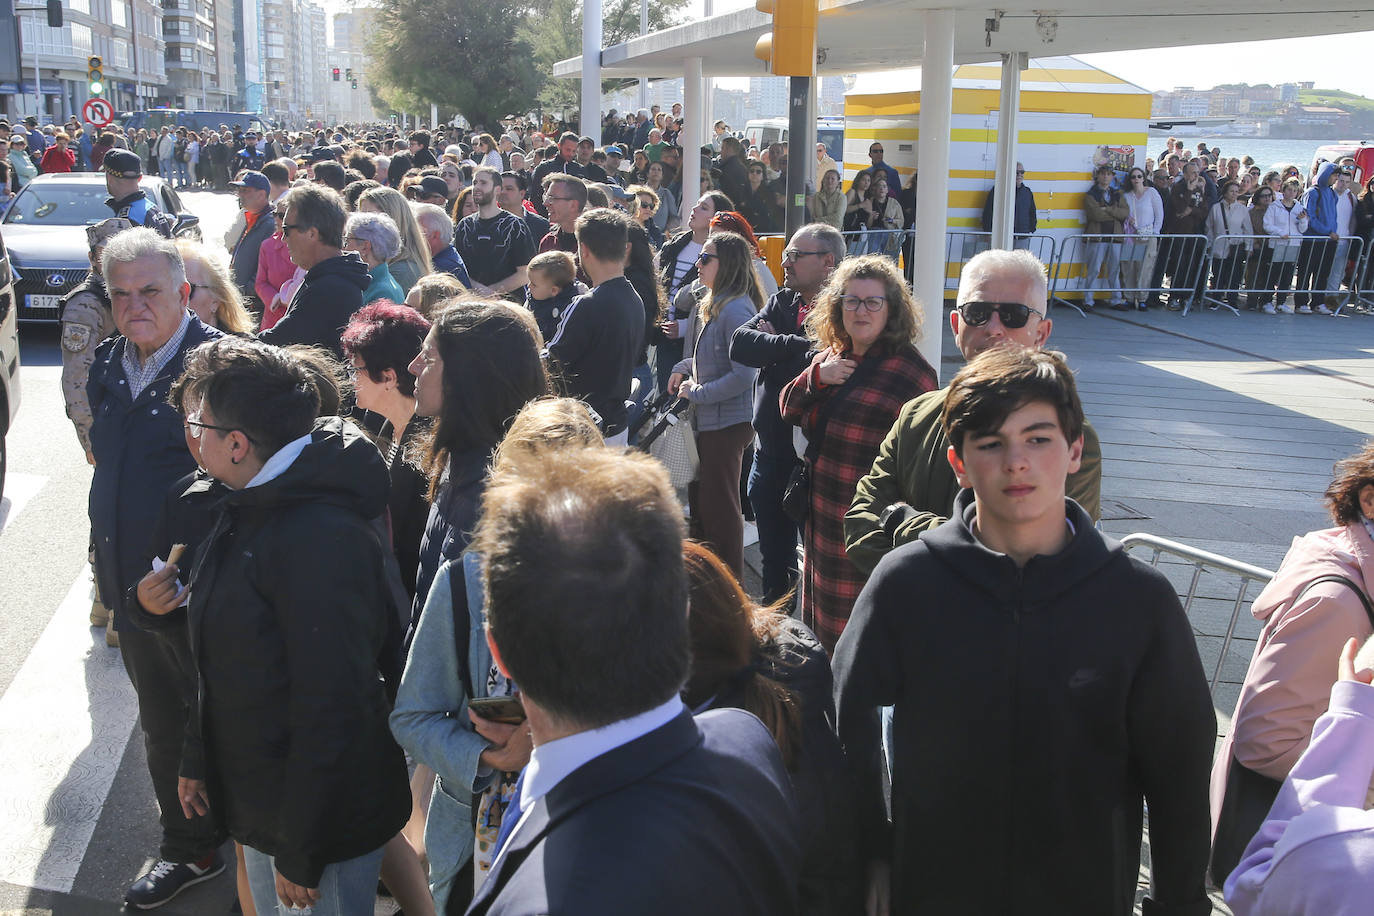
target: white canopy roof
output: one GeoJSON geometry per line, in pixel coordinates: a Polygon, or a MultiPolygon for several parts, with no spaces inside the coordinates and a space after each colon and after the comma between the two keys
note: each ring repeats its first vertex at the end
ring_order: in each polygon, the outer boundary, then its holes
{"type": "MultiPolygon", "coordinates": [[[[1001,17],[991,8],[963,0],[949,0],[938,7],[956,10],[955,64],[997,61],[1000,53],[1026,51],[1033,57],[1297,37],[1374,29],[1374,12],[1365,0],[1326,0],[1318,10],[1280,0],[1158,0],[1117,9],[1099,0],[1061,0],[1055,11],[1037,11],[1044,0],[1014,0],[1001,6],[1001,17]],[[985,21],[997,18],[998,30],[988,34],[985,21]]],[[[757,37],[769,30],[770,17],[749,7],[653,33],[602,50],[602,76],[665,78],[682,77],[687,59],[701,57],[705,76],[766,76],[765,66],[752,54],[757,37]]],[[[930,7],[914,0],[820,0],[818,46],[824,55],[817,72],[830,75],[918,65],[924,42],[922,13],[930,7]]],[[[581,77],[581,57],[558,62],[554,76],[581,77]]]]}

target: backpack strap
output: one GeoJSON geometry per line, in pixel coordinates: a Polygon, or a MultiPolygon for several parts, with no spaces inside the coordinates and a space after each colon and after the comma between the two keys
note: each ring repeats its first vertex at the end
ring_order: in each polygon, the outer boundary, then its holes
{"type": "Polygon", "coordinates": [[[1374,628],[1374,608],[1364,590],[1346,576],[1335,574],[1326,574],[1317,577],[1307,583],[1299,594],[1299,597],[1315,585],[1329,582],[1343,584],[1353,591],[1360,601],[1370,622],[1371,628],[1374,628]]]}

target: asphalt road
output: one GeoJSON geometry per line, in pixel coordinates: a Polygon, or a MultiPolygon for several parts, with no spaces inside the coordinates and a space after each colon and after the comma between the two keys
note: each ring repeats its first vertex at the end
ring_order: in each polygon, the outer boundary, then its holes
{"type": "MultiPolygon", "coordinates": [[[[116,649],[106,647],[102,630],[88,628],[89,574],[86,568],[88,529],[86,502],[91,474],[62,405],[57,327],[31,323],[20,327],[23,401],[9,438],[9,478],[0,512],[0,775],[0,914],[89,914],[121,912],[124,889],[157,857],[160,832],[132,695],[116,649]]],[[[218,878],[187,891],[158,911],[171,914],[228,914],[234,893],[231,844],[226,850],[230,867],[218,878]]],[[[220,241],[238,209],[230,194],[187,192],[183,200],[202,219],[206,241],[220,241]]]]}

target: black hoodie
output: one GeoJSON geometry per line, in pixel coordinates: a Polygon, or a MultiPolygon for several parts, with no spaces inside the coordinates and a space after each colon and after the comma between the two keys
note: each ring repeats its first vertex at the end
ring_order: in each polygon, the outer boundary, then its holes
{"type": "MultiPolygon", "coordinates": [[[[409,817],[410,801],[404,757],[388,729],[389,708],[378,663],[387,630],[388,594],[383,545],[370,521],[387,509],[389,473],[375,445],[350,423],[330,417],[318,422],[305,449],[280,476],[259,486],[227,492],[192,572],[188,626],[200,678],[199,711],[191,725],[202,741],[210,802],[236,840],[275,857],[277,871],[299,885],[317,888],[324,866],[372,852],[393,837],[409,817]]],[[[191,487],[210,489],[214,483],[202,480],[191,487]]]]}
{"type": "Polygon", "coordinates": [[[273,327],[261,333],[258,339],[274,345],[304,344],[323,347],[332,351],[336,358],[342,359],[340,338],[352,315],[363,306],[362,295],[371,282],[366,265],[355,252],[347,252],[341,255],[323,260],[309,270],[292,298],[286,313],[273,327]]]}
{"type": "Polygon", "coordinates": [[[1149,805],[1154,891],[1143,912],[1206,916],[1211,910],[1204,886],[1209,847],[1208,781],[1216,734],[1213,707],[1191,630],[1169,580],[1099,533],[1077,503],[1065,500],[1073,538],[1059,554],[1034,557],[1021,569],[972,535],[973,493],[963,490],[947,523],[883,557],[861,594],[834,656],[838,727],[863,797],[859,806],[868,858],[892,862],[892,912],[1122,916],[1132,912],[1140,855],[1143,801],[1149,805]],[[876,706],[895,706],[891,828],[883,816],[876,706]]]}

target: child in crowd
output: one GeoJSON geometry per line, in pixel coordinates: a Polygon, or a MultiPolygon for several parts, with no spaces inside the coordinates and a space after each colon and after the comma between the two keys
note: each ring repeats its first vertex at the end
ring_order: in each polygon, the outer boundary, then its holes
{"type": "Polygon", "coordinates": [[[529,262],[526,306],[534,315],[540,331],[545,341],[552,340],[564,313],[575,297],[586,292],[586,288],[576,281],[576,264],[571,254],[563,251],[549,251],[538,255],[529,262]]]}

